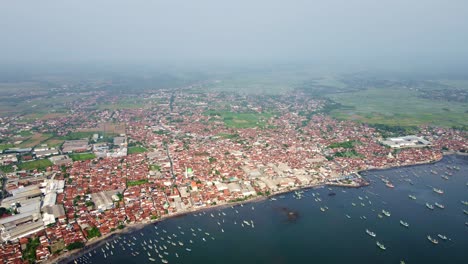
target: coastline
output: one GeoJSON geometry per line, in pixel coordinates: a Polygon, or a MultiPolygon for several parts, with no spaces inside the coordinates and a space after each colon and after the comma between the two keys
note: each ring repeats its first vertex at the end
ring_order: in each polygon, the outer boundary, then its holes
{"type": "MultiPolygon", "coordinates": [[[[113,232],[86,242],[83,248],[72,250],[58,256],[52,259],[48,259],[43,263],[67,263],[73,261],[74,259],[84,255],[104,244],[113,237],[121,234],[125,234],[140,230],[149,225],[154,224],[169,219],[186,215],[192,213],[237,206],[241,204],[260,202],[270,198],[295,191],[328,186],[333,186],[325,182],[317,184],[312,184],[301,186],[297,186],[272,193],[267,196],[256,196],[242,201],[234,202],[227,202],[225,203],[194,208],[183,212],[179,212],[168,215],[165,215],[155,220],[131,224],[126,225],[124,229],[118,229],[113,232]]],[[[443,153],[440,159],[403,165],[393,166],[386,166],[378,168],[371,168],[364,170],[357,171],[356,173],[360,176],[360,173],[363,173],[371,171],[378,171],[416,166],[438,163],[446,156],[455,155],[468,156],[468,153],[449,152],[443,152],[443,153]]],[[[364,186],[341,186],[344,188],[359,188],[364,186]]]]}

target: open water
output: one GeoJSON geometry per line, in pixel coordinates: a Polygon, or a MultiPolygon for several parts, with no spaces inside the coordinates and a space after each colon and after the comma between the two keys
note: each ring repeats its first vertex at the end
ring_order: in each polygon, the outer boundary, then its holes
{"type": "Polygon", "coordinates": [[[274,200],[269,200],[219,209],[208,210],[162,221],[129,234],[121,234],[110,239],[105,244],[88,252],[76,259],[76,263],[164,263],[214,263],[269,263],[399,263],[403,260],[407,263],[468,263],[468,215],[462,211],[468,209],[461,201],[468,201],[468,156],[450,155],[438,163],[385,170],[365,172],[361,174],[372,182],[370,186],[357,189],[328,187],[305,190],[300,193],[291,193],[275,196],[274,200]],[[436,202],[445,205],[445,210],[435,207],[432,211],[426,207],[426,201],[432,205],[436,202]],[[381,179],[389,179],[396,187],[389,189],[381,179]],[[435,245],[427,239],[428,234],[440,242],[435,245]],[[385,246],[387,250],[381,250],[376,244],[377,240],[385,246]],[[376,237],[372,237],[366,233],[366,229],[376,233],[376,237]],[[443,190],[444,194],[433,192],[434,187],[443,190]],[[407,222],[410,228],[402,227],[400,220],[407,222]],[[446,235],[447,240],[440,239],[437,234],[446,235]],[[390,216],[383,215],[382,210],[390,212],[390,216]],[[410,199],[409,194],[416,196],[416,200],[410,199]]]}

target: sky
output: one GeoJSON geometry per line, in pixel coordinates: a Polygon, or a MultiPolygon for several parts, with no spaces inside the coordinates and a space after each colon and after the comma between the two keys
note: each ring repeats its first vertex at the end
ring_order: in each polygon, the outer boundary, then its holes
{"type": "Polygon", "coordinates": [[[0,1],[0,61],[4,63],[63,62],[67,63],[94,62],[141,62],[153,64],[174,63],[198,63],[213,62],[222,63],[263,62],[298,62],[327,63],[372,66],[392,65],[396,67],[433,65],[454,66],[468,62],[468,0],[298,0],[145,0],[78,0],[0,1]]]}

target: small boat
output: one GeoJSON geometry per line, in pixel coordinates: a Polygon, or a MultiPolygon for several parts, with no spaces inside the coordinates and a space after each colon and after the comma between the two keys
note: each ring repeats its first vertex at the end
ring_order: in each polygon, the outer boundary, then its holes
{"type": "Polygon", "coordinates": [[[432,237],[428,235],[427,238],[428,240],[434,244],[438,244],[439,243],[437,239],[433,238],[432,237]]]}
{"type": "Polygon", "coordinates": [[[464,211],[463,209],[464,214],[468,215],[468,211],[464,209],[464,211]]]}
{"type": "Polygon", "coordinates": [[[425,204],[428,209],[433,210],[434,208],[434,206],[428,203],[425,204]]]}
{"type": "Polygon", "coordinates": [[[394,188],[394,186],[391,182],[387,182],[385,185],[389,188],[394,188]]]}
{"type": "Polygon", "coordinates": [[[408,195],[409,198],[413,200],[416,200],[416,196],[412,195],[408,195]]]}
{"type": "Polygon", "coordinates": [[[444,194],[444,193],[441,189],[433,188],[433,191],[439,194],[444,194]]]}
{"type": "Polygon", "coordinates": [[[351,204],[354,206],[356,206],[356,204],[354,203],[351,204]]]}
{"type": "Polygon", "coordinates": [[[379,213],[378,216],[379,218],[383,218],[382,214],[379,213]]]}
{"type": "Polygon", "coordinates": [[[151,258],[147,258],[151,261],[154,262],[157,261],[155,259],[150,257],[151,258]]]}
{"type": "Polygon", "coordinates": [[[189,248],[185,248],[187,249],[185,250],[190,252],[192,250],[189,248]]]}
{"type": "Polygon", "coordinates": [[[165,259],[162,259],[161,261],[166,264],[167,263],[169,262],[165,259]]]}
{"type": "Polygon", "coordinates": [[[442,179],[449,180],[449,177],[445,175],[444,175],[440,177],[444,178],[442,179]]]}
{"type": "Polygon", "coordinates": [[[325,209],[322,207],[320,207],[320,210],[323,212],[325,212],[325,209]]]}
{"type": "Polygon", "coordinates": [[[376,233],[373,232],[367,229],[366,228],[366,232],[369,236],[374,237],[376,237],[376,233]]]}
{"type": "Polygon", "coordinates": [[[382,213],[388,217],[391,215],[389,211],[382,210],[382,213]]]}
{"type": "Polygon", "coordinates": [[[446,207],[442,204],[440,204],[436,202],[435,205],[436,206],[441,209],[444,209],[446,207]]]}
{"type": "Polygon", "coordinates": [[[447,240],[447,237],[444,235],[440,234],[436,235],[441,239],[443,240],[447,240]]]}
{"type": "Polygon", "coordinates": [[[347,214],[346,215],[346,216],[349,220],[351,217],[347,214]]]}
{"type": "Polygon", "coordinates": [[[463,201],[462,199],[461,203],[464,205],[468,206],[468,202],[467,201],[463,201]]]}
{"type": "Polygon", "coordinates": [[[376,244],[380,249],[385,250],[386,250],[386,248],[383,244],[378,241],[377,240],[376,244]]]}
{"type": "Polygon", "coordinates": [[[409,224],[408,223],[403,221],[404,220],[400,220],[400,224],[403,226],[408,228],[409,226],[409,224]]]}

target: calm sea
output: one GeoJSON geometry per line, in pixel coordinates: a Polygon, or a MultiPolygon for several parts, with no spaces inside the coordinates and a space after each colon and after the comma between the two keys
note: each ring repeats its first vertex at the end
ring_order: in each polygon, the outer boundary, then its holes
{"type": "Polygon", "coordinates": [[[292,193],[276,196],[274,200],[269,200],[221,209],[215,209],[166,220],[129,234],[123,234],[110,240],[105,244],[75,260],[79,263],[160,263],[164,261],[170,263],[270,263],[399,263],[403,260],[407,263],[468,263],[468,216],[463,211],[468,209],[461,201],[468,201],[468,157],[452,155],[435,164],[424,165],[378,171],[369,171],[361,174],[372,182],[371,186],[359,189],[331,188],[306,189],[302,194],[292,193]],[[432,211],[425,206],[426,202],[431,204],[438,203],[444,205],[445,209],[435,207],[432,211]],[[392,189],[386,186],[381,177],[388,179],[396,186],[392,189]],[[436,246],[427,239],[428,234],[439,240],[436,246]],[[375,245],[378,240],[387,248],[383,251],[375,245]],[[377,237],[372,237],[366,233],[366,228],[375,233],[377,237]],[[442,195],[433,191],[434,187],[445,191],[442,195]],[[407,222],[410,228],[402,227],[400,220],[407,222]],[[383,209],[391,213],[389,217],[381,213],[383,209]],[[445,235],[447,240],[439,239],[438,234],[445,235]],[[416,200],[410,199],[409,194],[416,196],[416,200]]]}

